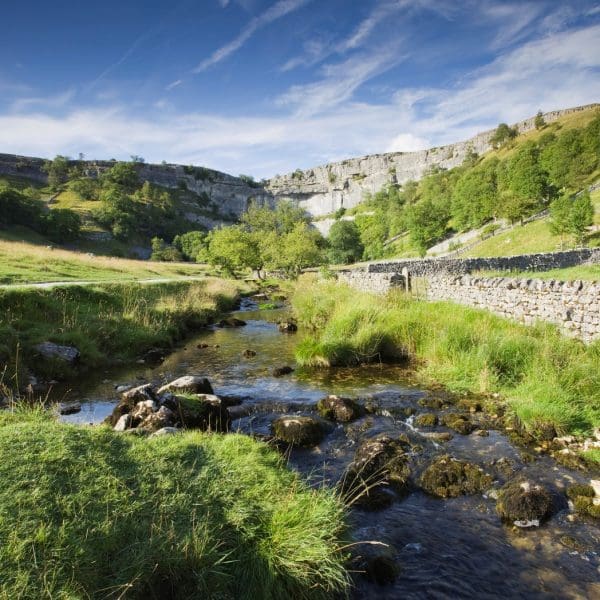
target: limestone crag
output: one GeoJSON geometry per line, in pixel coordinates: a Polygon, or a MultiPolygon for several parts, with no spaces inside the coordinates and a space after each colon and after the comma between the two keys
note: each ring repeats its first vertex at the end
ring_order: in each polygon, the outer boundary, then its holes
{"type": "MultiPolygon", "coordinates": [[[[410,180],[419,180],[430,167],[437,166],[448,169],[459,166],[471,151],[481,155],[492,148],[491,139],[496,130],[490,130],[479,134],[468,140],[449,145],[416,152],[398,152],[372,155],[344,160],[281,176],[277,176],[268,181],[266,189],[273,194],[276,200],[291,200],[307,210],[313,217],[331,214],[341,208],[351,208],[363,201],[366,193],[376,193],[388,184],[402,184],[410,180]]],[[[594,104],[585,106],[549,112],[543,116],[547,124],[571,113],[586,110],[600,105],[594,104]]],[[[534,122],[535,116],[515,124],[521,133],[531,130],[535,127],[534,122]]]]}

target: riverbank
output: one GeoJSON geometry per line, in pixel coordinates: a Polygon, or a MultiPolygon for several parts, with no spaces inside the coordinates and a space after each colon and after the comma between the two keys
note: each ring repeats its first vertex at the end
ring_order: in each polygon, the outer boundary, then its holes
{"type": "Polygon", "coordinates": [[[405,361],[413,367],[418,380],[426,385],[440,384],[452,391],[501,396],[522,425],[535,437],[548,437],[549,430],[559,434],[572,433],[584,436],[600,425],[600,343],[588,345],[563,337],[552,325],[523,326],[495,316],[485,311],[471,309],[446,302],[425,303],[409,299],[400,292],[389,294],[384,298],[360,292],[335,283],[320,283],[306,278],[296,289],[292,299],[293,308],[300,323],[312,332],[297,348],[296,359],[300,365],[325,367],[377,361],[405,361]]]}
{"type": "Polygon", "coordinates": [[[298,475],[287,469],[281,457],[265,444],[239,434],[218,435],[192,431],[150,438],[115,433],[106,427],[80,427],[57,423],[39,410],[14,412],[0,411],[0,451],[4,457],[0,469],[3,484],[0,495],[0,598],[30,597],[243,598],[331,598],[348,590],[348,576],[344,568],[343,542],[345,510],[332,490],[309,488],[298,475]]]}
{"type": "Polygon", "coordinates": [[[4,384],[26,384],[28,373],[48,379],[65,379],[87,371],[134,360],[154,347],[153,359],[190,331],[203,326],[215,319],[218,314],[233,308],[241,293],[250,292],[250,286],[242,282],[208,277],[202,280],[162,283],[128,283],[57,287],[50,289],[0,289],[0,365],[4,364],[3,379],[4,384]],[[39,345],[47,342],[74,349],[68,358],[41,351],[39,345]]]}

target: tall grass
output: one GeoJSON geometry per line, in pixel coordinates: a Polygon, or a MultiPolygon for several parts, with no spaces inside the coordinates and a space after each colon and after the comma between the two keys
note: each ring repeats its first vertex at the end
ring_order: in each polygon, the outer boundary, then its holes
{"type": "Polygon", "coordinates": [[[528,327],[496,316],[486,311],[467,308],[447,302],[428,303],[409,299],[399,291],[382,298],[333,283],[317,284],[306,279],[297,287],[292,303],[298,319],[311,333],[298,346],[296,356],[298,363],[308,366],[329,366],[355,364],[370,360],[397,358],[407,354],[423,383],[439,383],[454,391],[501,394],[521,421],[534,433],[551,423],[558,432],[586,432],[600,424],[600,341],[585,347],[580,341],[565,338],[553,325],[544,324],[528,327]]]}
{"type": "Polygon", "coordinates": [[[233,434],[221,435],[193,432],[150,439],[115,434],[107,428],[77,427],[56,423],[39,411],[0,414],[1,487],[0,492],[0,598],[161,598],[278,599],[329,598],[344,594],[349,586],[342,553],[345,515],[341,502],[332,490],[309,488],[298,475],[285,468],[279,455],[262,443],[245,436],[233,434]]]}
{"type": "Polygon", "coordinates": [[[73,375],[73,369],[59,361],[44,361],[35,355],[34,348],[39,342],[48,341],[77,347],[81,353],[79,370],[130,359],[151,346],[169,347],[189,330],[205,324],[218,313],[231,308],[244,284],[227,280],[208,278],[201,281],[160,284],[122,284],[87,286],[74,286],[50,289],[0,289],[0,364],[10,364],[9,372],[14,372],[17,349],[20,349],[21,361],[37,374],[55,377],[73,375]]]}

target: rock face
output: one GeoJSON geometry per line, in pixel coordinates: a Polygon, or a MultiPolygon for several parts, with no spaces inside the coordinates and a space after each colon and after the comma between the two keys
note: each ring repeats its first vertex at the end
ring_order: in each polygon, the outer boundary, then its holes
{"type": "MultiPolygon", "coordinates": [[[[481,155],[491,148],[491,139],[495,130],[491,130],[479,134],[468,140],[448,145],[415,152],[401,152],[378,154],[345,160],[281,176],[277,176],[268,181],[266,188],[277,200],[292,200],[313,216],[321,216],[331,214],[341,208],[351,208],[362,202],[367,193],[374,194],[389,184],[402,184],[410,180],[419,180],[427,170],[434,166],[449,169],[460,165],[472,150],[481,155]]],[[[597,105],[591,105],[546,113],[545,120],[548,124],[566,114],[591,108],[597,105]]],[[[515,125],[521,133],[534,129],[534,116],[515,125]]]]}

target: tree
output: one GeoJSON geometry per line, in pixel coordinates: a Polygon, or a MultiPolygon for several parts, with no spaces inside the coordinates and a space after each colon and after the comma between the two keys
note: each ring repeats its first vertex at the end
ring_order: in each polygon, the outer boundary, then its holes
{"type": "Polygon", "coordinates": [[[541,110],[538,110],[534,120],[534,125],[537,130],[541,130],[542,129],[546,126],[546,122],[545,121],[544,116],[541,110]]]}
{"type": "Polygon", "coordinates": [[[61,243],[78,239],[81,226],[81,219],[77,213],[69,209],[53,209],[44,217],[43,224],[44,233],[54,242],[61,243]]]}
{"type": "Polygon", "coordinates": [[[409,209],[408,218],[411,239],[423,257],[427,249],[443,238],[447,230],[447,226],[449,218],[449,213],[448,204],[442,199],[434,200],[430,198],[426,198],[419,201],[409,209]]]}
{"type": "Polygon", "coordinates": [[[574,199],[570,217],[570,229],[577,245],[582,245],[585,239],[586,229],[593,224],[594,214],[594,207],[591,201],[590,194],[586,191],[574,199]]]}
{"type": "Polygon", "coordinates": [[[202,231],[190,231],[176,236],[173,241],[173,245],[178,249],[186,260],[197,262],[200,255],[203,255],[207,247],[206,238],[206,233],[202,231]]]}
{"type": "Polygon", "coordinates": [[[550,204],[550,212],[549,227],[552,234],[560,236],[560,244],[562,250],[564,243],[564,237],[570,233],[570,223],[572,207],[572,200],[568,195],[564,194],[550,204]]]}
{"type": "Polygon", "coordinates": [[[209,260],[212,264],[220,267],[227,272],[233,275],[237,269],[249,268],[256,271],[259,276],[263,266],[263,258],[260,251],[257,237],[240,226],[236,225],[213,230],[209,235],[208,252],[209,260]]]}
{"type": "Polygon", "coordinates": [[[103,186],[108,185],[117,185],[129,192],[134,191],[139,185],[139,177],[134,163],[118,162],[100,176],[103,186]]]}
{"type": "Polygon", "coordinates": [[[58,155],[51,161],[46,161],[42,168],[48,175],[48,183],[52,190],[57,191],[61,185],[67,181],[69,169],[69,157],[58,155]]]}
{"type": "Polygon", "coordinates": [[[490,139],[491,144],[495,148],[506,143],[511,140],[515,138],[518,134],[518,129],[509,127],[506,123],[500,123],[494,133],[490,139]]]}
{"type": "Polygon", "coordinates": [[[360,233],[356,225],[353,221],[341,220],[337,220],[331,227],[328,238],[329,247],[328,254],[330,261],[335,264],[349,264],[358,261],[362,256],[364,248],[360,238],[360,233]]]}
{"type": "Polygon", "coordinates": [[[99,185],[96,179],[88,177],[80,177],[70,182],[69,187],[74,192],[83,200],[92,200],[97,199],[99,192],[99,185]]]}
{"type": "Polygon", "coordinates": [[[154,237],[151,241],[152,252],[151,256],[151,260],[157,261],[174,262],[181,261],[183,257],[176,247],[165,243],[164,240],[158,237],[154,237]]]}
{"type": "Polygon", "coordinates": [[[268,267],[283,270],[288,276],[297,277],[304,268],[318,266],[324,262],[322,248],[323,239],[319,231],[305,223],[297,223],[292,230],[281,237],[279,249],[271,245],[271,251],[268,256],[268,267]]]}

